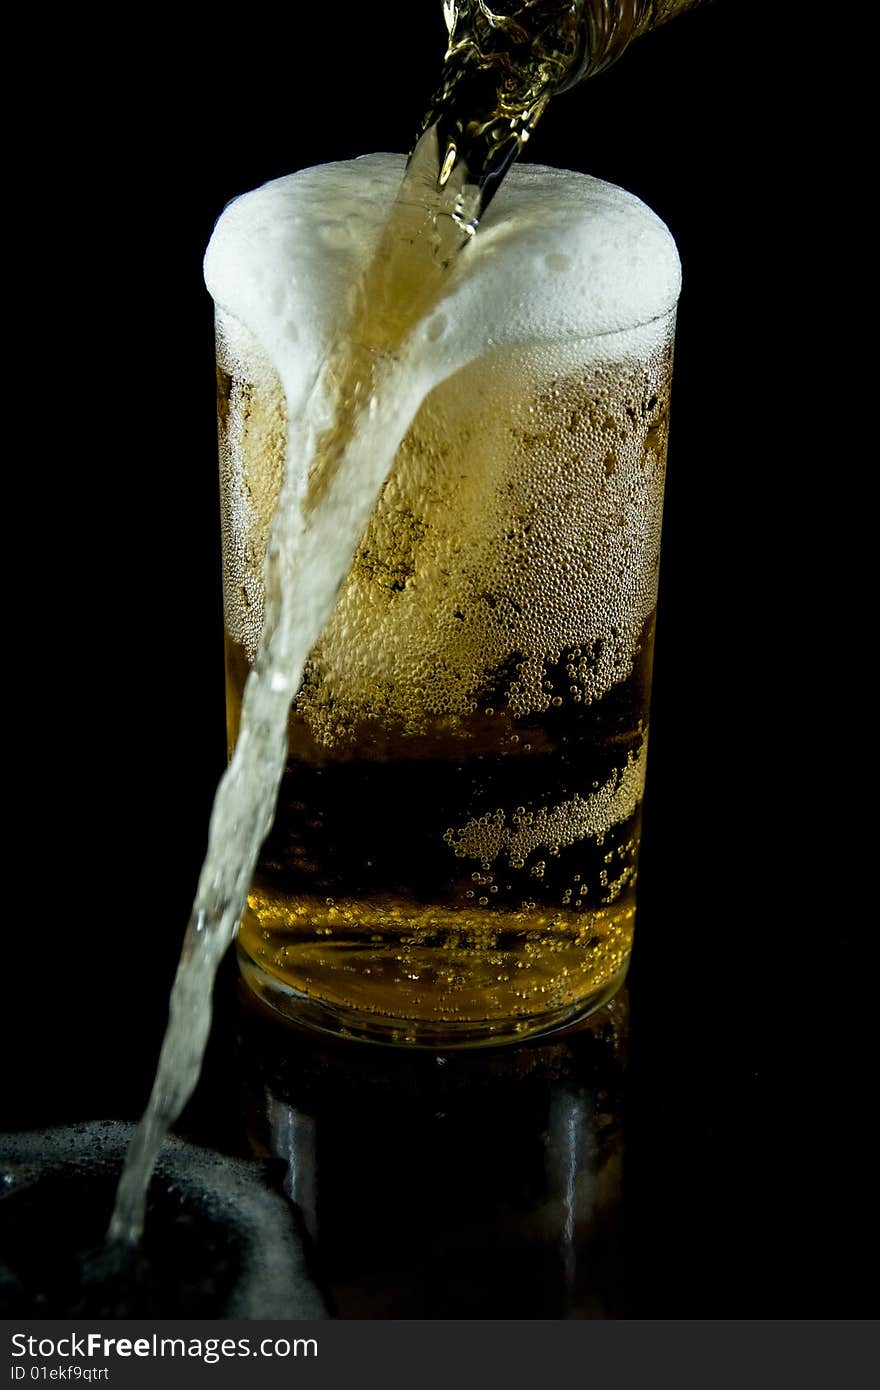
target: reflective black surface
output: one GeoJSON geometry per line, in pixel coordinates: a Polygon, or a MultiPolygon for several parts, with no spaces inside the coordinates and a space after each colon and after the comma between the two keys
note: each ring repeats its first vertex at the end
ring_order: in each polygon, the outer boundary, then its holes
{"type": "MultiPolygon", "coordinates": [[[[677,1002],[663,1007],[649,992],[668,982],[661,971],[643,984],[648,947],[639,956],[631,987],[574,1033],[506,1048],[439,1055],[307,1037],[244,1004],[231,961],[218,984],[215,1027],[203,1080],[179,1128],[184,1136],[222,1152],[263,1157],[273,1186],[295,1201],[312,1276],[336,1317],[518,1318],[871,1316],[872,1295],[859,1252],[869,1241],[862,1212],[867,1190],[858,1141],[858,1059],[834,1009],[799,1027],[787,1000],[743,1002],[692,977],[677,1002]]],[[[98,1114],[131,1116],[140,1097],[124,1071],[140,1075],[143,1098],[154,1053],[134,1036],[117,1069],[100,1067],[101,1036],[83,1032],[39,1091],[29,1086],[25,1067],[8,1087],[7,1122],[17,1128],[98,1114]],[[76,1087],[62,1084],[79,1068],[76,1087]]]]}
{"type": "Polygon", "coordinates": [[[336,1314],[343,1317],[600,1317],[620,1315],[625,1305],[622,1237],[623,1109],[628,1019],[625,993],[568,1038],[499,1049],[439,1054],[329,1044],[325,1047],[292,1035],[282,1042],[276,1023],[247,1019],[242,1036],[249,1134],[258,1152],[275,1154],[286,1162],[286,1189],[299,1205],[317,1252],[317,1263],[336,1314]]]}

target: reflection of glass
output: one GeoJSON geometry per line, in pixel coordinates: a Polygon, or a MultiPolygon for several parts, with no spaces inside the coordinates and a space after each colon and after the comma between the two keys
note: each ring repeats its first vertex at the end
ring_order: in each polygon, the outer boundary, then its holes
{"type": "Polygon", "coordinates": [[[621,1195],[623,1140],[621,1115],[628,1030],[628,1002],[625,990],[570,1035],[510,1049],[435,1054],[324,1044],[290,1033],[280,1056],[277,1026],[246,1016],[243,1053],[252,1145],[259,1152],[279,1157],[286,1165],[285,1188],[299,1207],[315,1249],[315,1275],[335,1315],[343,1317],[463,1317],[596,1318],[624,1316],[621,1195]]]}
{"type": "MultiPolygon", "coordinates": [[[[280,1011],[333,1032],[441,1046],[529,1036],[578,1017],[614,995],[631,954],[678,263],[668,232],[636,198],[584,176],[522,167],[513,169],[477,237],[459,286],[428,322],[414,350],[427,377],[436,381],[406,435],[328,627],[313,653],[289,723],[289,758],[274,826],[260,860],[238,941],[250,985],[280,1011]]],[[[284,406],[279,382],[263,345],[218,306],[218,343],[230,739],[237,738],[241,695],[262,621],[262,557],[284,462],[284,406]]],[[[314,224],[302,290],[304,319],[325,275],[337,300],[354,218],[328,214],[319,201],[323,170],[280,182],[264,194],[282,246],[290,224],[314,224]]],[[[401,169],[377,158],[343,167],[358,218],[384,178],[392,190],[401,169]]]]}

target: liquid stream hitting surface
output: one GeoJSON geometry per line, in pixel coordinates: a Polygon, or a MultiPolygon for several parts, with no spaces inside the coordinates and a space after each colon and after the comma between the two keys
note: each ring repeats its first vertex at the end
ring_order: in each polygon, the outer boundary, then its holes
{"type": "Polygon", "coordinates": [[[477,220],[571,61],[577,44],[567,20],[558,34],[555,27],[542,29],[518,70],[521,82],[512,119],[508,61],[479,77],[480,100],[488,100],[480,120],[455,120],[456,102],[475,99],[470,81],[461,79],[463,47],[453,31],[444,84],[412,156],[377,250],[357,290],[348,327],[319,364],[304,408],[288,421],[287,468],[267,551],[265,574],[265,620],[260,647],[244,693],[239,741],[218,787],[210,820],[208,845],[170,999],[169,1018],[149,1105],[132,1139],[107,1237],[113,1242],[134,1245],[142,1233],[148,1184],[162,1141],[196,1087],[210,1026],[212,986],[219,964],[236,933],[262,843],[270,828],[286,759],[288,714],[309,654],[329,618],[363,531],[395,457],[396,445],[420,402],[420,387],[395,374],[396,354],[441,294],[452,264],[473,234],[477,220]],[[495,104],[505,72],[506,107],[502,138],[495,104]],[[326,393],[334,406],[333,425],[319,428],[326,393]],[[456,133],[478,130],[479,141],[458,150],[456,133]],[[301,458],[312,459],[306,475],[291,463],[301,458]]]}
{"type": "MultiPolygon", "coordinates": [[[[318,366],[304,407],[287,421],[286,470],[266,555],[264,625],[259,650],[245,688],[238,741],[214,800],[206,854],[171,996],[169,1018],[150,1101],[131,1143],[107,1237],[114,1245],[135,1245],[142,1232],[148,1184],[162,1141],[196,1087],[210,1027],[212,987],[218,966],[236,933],[262,844],[271,827],[286,759],[288,714],[310,652],[329,619],[359,542],[394,460],[397,445],[421,401],[420,382],[395,369],[407,338],[441,296],[452,265],[475,231],[478,220],[553,94],[615,56],[596,43],[605,9],[591,0],[530,0],[507,15],[503,6],[490,10],[478,0],[443,0],[450,36],[443,76],[375,254],[354,294],[349,324],[318,366]],[[329,398],[333,424],[321,428],[329,398]],[[310,459],[307,472],[295,464],[310,459]]],[[[655,7],[657,23],[695,1],[671,0],[655,7]]]]}

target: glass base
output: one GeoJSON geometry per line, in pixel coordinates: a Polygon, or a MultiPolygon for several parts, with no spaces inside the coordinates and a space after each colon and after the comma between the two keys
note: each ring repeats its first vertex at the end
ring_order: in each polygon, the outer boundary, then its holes
{"type": "Polygon", "coordinates": [[[597,990],[573,1003],[537,1016],[522,1018],[456,1021],[397,1018],[348,1008],[300,992],[265,971],[239,946],[238,959],[243,979],[260,1002],[289,1023],[317,1032],[356,1041],[445,1051],[454,1048],[474,1048],[507,1045],[572,1028],[578,1025],[613,997],[625,982],[628,960],[616,975],[606,978],[597,990]]]}

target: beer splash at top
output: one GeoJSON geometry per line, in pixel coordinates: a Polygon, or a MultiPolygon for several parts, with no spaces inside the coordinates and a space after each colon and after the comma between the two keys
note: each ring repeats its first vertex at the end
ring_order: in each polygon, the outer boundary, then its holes
{"type": "Polygon", "coordinates": [[[148,1108],[135,1134],[120,1184],[109,1233],[111,1240],[135,1244],[142,1230],[148,1181],[162,1140],[195,1088],[210,1025],[212,984],[219,963],[236,931],[261,845],[271,825],[286,754],[287,719],[308,655],[327,622],[400,441],[430,382],[416,371],[400,371],[404,346],[438,301],[484,209],[553,94],[589,68],[591,28],[585,21],[586,10],[606,8],[541,0],[519,4],[464,0],[445,5],[450,37],[443,84],[424,126],[376,251],[353,296],[346,327],[314,371],[302,405],[288,414],[284,480],[267,550],[263,634],[243,700],[239,739],[213,805],[206,855],[170,1001],[170,1019],[148,1108]]]}

